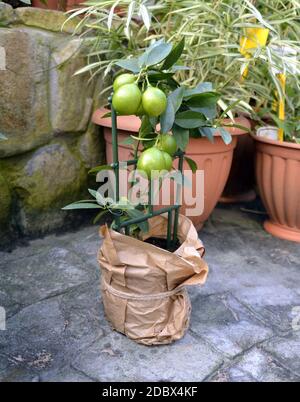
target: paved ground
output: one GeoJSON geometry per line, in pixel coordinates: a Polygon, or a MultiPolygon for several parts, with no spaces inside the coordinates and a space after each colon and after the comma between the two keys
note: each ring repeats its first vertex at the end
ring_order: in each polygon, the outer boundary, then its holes
{"type": "Polygon", "coordinates": [[[292,328],[292,323],[297,324],[297,308],[300,304],[300,245],[275,239],[265,233],[255,215],[248,215],[236,209],[222,209],[218,208],[200,235],[207,248],[206,258],[210,267],[210,276],[205,287],[191,289],[193,311],[190,329],[183,339],[169,346],[155,347],[142,346],[111,330],[104,318],[99,292],[99,270],[95,258],[99,243],[96,227],[89,227],[73,233],[32,241],[28,247],[20,247],[11,253],[0,253],[0,304],[7,309],[7,330],[0,332],[0,378],[4,381],[201,381],[300,381],[300,331],[292,328]]]}

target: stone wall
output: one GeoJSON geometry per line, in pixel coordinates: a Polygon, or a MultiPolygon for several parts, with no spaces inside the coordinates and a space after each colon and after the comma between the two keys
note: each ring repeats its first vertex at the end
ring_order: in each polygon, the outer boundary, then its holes
{"type": "Polygon", "coordinates": [[[61,207],[82,197],[86,193],[88,177],[87,172],[90,168],[103,162],[103,144],[97,129],[89,122],[95,103],[96,95],[101,87],[101,81],[88,83],[88,76],[74,76],[75,72],[85,65],[85,59],[80,54],[82,46],[80,39],[72,34],[75,23],[67,23],[61,30],[65,17],[62,12],[31,8],[19,8],[14,10],[6,4],[0,2],[0,47],[5,48],[6,58],[6,70],[0,70],[0,132],[6,136],[8,140],[0,140],[0,242],[10,234],[15,233],[22,235],[37,235],[66,226],[70,220],[69,213],[62,211],[61,207]]]}

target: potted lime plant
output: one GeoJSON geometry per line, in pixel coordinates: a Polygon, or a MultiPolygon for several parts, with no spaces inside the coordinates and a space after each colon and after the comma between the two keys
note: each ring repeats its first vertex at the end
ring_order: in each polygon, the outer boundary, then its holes
{"type": "MultiPolygon", "coordinates": [[[[106,224],[100,228],[103,242],[98,254],[98,259],[101,269],[101,290],[105,313],[113,328],[140,343],[148,345],[167,344],[181,338],[188,328],[191,308],[189,298],[184,286],[205,284],[208,268],[202,257],[204,250],[195,228],[189,219],[179,213],[180,204],[178,196],[182,189],[183,177],[180,173],[174,203],[154,209],[154,199],[156,184],[161,187],[171,171],[183,173],[183,158],[194,168],[195,163],[185,156],[179,139],[184,136],[188,139],[189,131],[183,122],[207,128],[212,127],[212,119],[205,119],[205,114],[191,111],[190,105],[201,101],[203,107],[211,108],[219,95],[212,91],[208,93],[192,93],[172,80],[170,74],[160,70],[160,64],[171,58],[175,62],[176,57],[172,46],[161,41],[152,45],[138,59],[121,60],[117,63],[130,72],[119,75],[115,78],[113,96],[109,101],[111,109],[107,118],[111,119],[113,158],[111,164],[93,168],[92,173],[114,172],[109,181],[112,188],[112,195],[106,195],[101,185],[97,191],[89,190],[94,199],[79,201],[67,206],[63,209],[97,209],[96,222],[105,213],[110,212],[114,218],[110,229],[106,224]],[[120,160],[118,155],[117,114],[129,114],[140,115],[142,123],[138,135],[134,137],[134,156],[125,160],[120,160]],[[122,195],[121,188],[125,181],[129,182],[129,176],[123,176],[123,184],[120,175],[121,167],[125,164],[134,167],[133,178],[126,193],[122,195]],[[134,190],[139,184],[140,177],[147,185],[134,190]],[[141,196],[136,200],[132,193],[146,195],[146,200],[141,196]],[[178,167],[174,163],[178,159],[178,167]]],[[[230,136],[224,131],[223,136],[230,136]]]]}
{"type": "MultiPolygon", "coordinates": [[[[101,3],[92,4],[83,11],[85,17],[80,26],[90,47],[90,63],[82,71],[90,71],[92,76],[96,74],[108,75],[115,72],[115,63],[119,58],[134,55],[141,49],[145,48],[151,41],[165,38],[179,44],[184,37],[186,45],[181,56],[181,68],[176,69],[176,77],[180,82],[189,87],[194,87],[205,82],[213,82],[215,91],[222,93],[222,97],[218,99],[218,108],[223,111],[227,110],[223,117],[231,119],[223,124],[230,124],[234,119],[237,124],[246,128],[250,126],[245,117],[241,118],[234,116],[234,112],[240,105],[242,110],[248,106],[242,100],[246,97],[243,83],[239,83],[240,71],[240,61],[237,55],[238,41],[241,31],[241,24],[248,25],[249,13],[247,19],[242,17],[246,7],[238,5],[230,10],[232,23],[236,20],[236,24],[229,28],[227,19],[219,17],[229,10],[226,2],[218,2],[218,6],[210,2],[192,2],[191,6],[177,2],[168,3],[160,1],[150,2],[134,2],[120,1],[116,8],[114,0],[101,3]],[[228,105],[236,104],[233,109],[228,110],[228,105]],[[184,30],[177,30],[180,26],[185,26],[184,30]]],[[[221,148],[218,170],[221,170],[221,153],[230,162],[232,151],[239,142],[235,135],[247,137],[246,142],[253,142],[247,134],[247,129],[234,129],[232,133],[235,137],[230,145],[226,146],[215,137],[215,148],[207,147],[200,141],[196,141],[189,148],[201,164],[206,154],[209,160],[213,149],[221,148]]],[[[211,177],[206,177],[206,182],[207,205],[211,205],[203,216],[202,223],[206,220],[216,202],[210,202],[211,198],[210,194],[214,194],[214,198],[219,197],[224,187],[223,184],[214,186],[211,177]]],[[[119,118],[119,126],[125,136],[138,132],[140,121],[132,116],[124,116],[119,118]]],[[[110,120],[102,120],[103,110],[95,112],[93,119],[95,123],[104,126],[105,138],[109,155],[111,144],[110,124],[110,120]]],[[[228,176],[227,165],[220,180],[226,182],[228,176]]],[[[206,175],[209,175],[210,169],[206,168],[206,175]]]]}
{"type": "MultiPolygon", "coordinates": [[[[162,134],[173,133],[165,138],[161,143],[162,148],[171,149],[174,153],[177,147],[185,151],[186,155],[184,163],[184,168],[190,167],[194,172],[198,169],[204,171],[204,202],[203,209],[194,216],[190,216],[195,226],[199,230],[212,212],[224,188],[231,166],[233,151],[237,141],[237,135],[242,134],[245,129],[243,122],[247,127],[247,121],[240,120],[234,123],[229,119],[223,119],[230,108],[221,113],[218,108],[220,94],[213,90],[213,84],[208,82],[201,83],[193,88],[178,85],[173,75],[182,66],[176,65],[184,49],[184,40],[174,46],[161,40],[153,43],[140,58],[123,59],[116,62],[118,66],[127,71],[116,77],[113,87],[115,91],[113,99],[116,111],[119,112],[118,125],[121,129],[119,153],[120,157],[128,159],[132,152],[129,134],[133,134],[142,127],[145,132],[145,121],[150,117],[151,125],[160,123],[160,130],[162,134]],[[144,92],[141,97],[134,84],[141,79],[146,80],[147,88],[143,87],[144,92]],[[174,88],[167,98],[161,92],[160,87],[164,87],[163,79],[167,80],[169,87],[174,88]],[[136,117],[132,119],[132,113],[145,116],[141,121],[136,117]],[[143,105],[136,112],[136,105],[143,105]],[[130,119],[124,119],[124,115],[130,115],[130,119]],[[160,115],[159,121],[154,120],[160,115]],[[166,108],[162,114],[159,112],[166,108]],[[134,123],[134,127],[129,126],[134,123]]],[[[94,113],[93,121],[104,127],[107,161],[111,164],[112,158],[111,119],[106,117],[102,108],[94,113]]],[[[184,201],[182,212],[193,209],[193,205],[187,205],[184,201]]],[[[193,190],[197,187],[197,176],[193,174],[192,181],[193,190]]]]}
{"type": "MultiPolygon", "coordinates": [[[[262,53],[266,55],[264,51],[267,38],[294,41],[294,46],[298,36],[297,28],[298,4],[295,0],[281,1],[275,0],[271,3],[264,0],[250,1],[246,0],[220,1],[191,1],[187,2],[177,1],[167,2],[160,0],[141,2],[118,1],[117,6],[114,0],[87,5],[83,12],[85,17],[80,25],[86,36],[87,42],[90,46],[91,63],[87,68],[94,74],[109,74],[116,59],[136,53],[140,49],[145,47],[150,40],[163,38],[179,43],[184,36],[186,44],[182,57],[183,64],[190,68],[177,71],[176,75],[180,81],[188,86],[195,86],[200,82],[213,82],[216,90],[223,95],[217,104],[224,110],[229,105],[237,102],[229,116],[232,118],[242,112],[248,118],[256,120],[256,113],[268,89],[261,80],[253,77],[256,59],[262,53]],[[241,80],[242,71],[247,63],[249,74],[241,80]]],[[[254,198],[254,141],[245,130],[243,135],[239,135],[237,145],[235,149],[231,173],[222,200],[248,200],[254,198]]],[[[139,119],[124,117],[119,122],[125,133],[137,132],[139,119]]],[[[95,115],[95,120],[101,117],[102,112],[95,115]]]]}

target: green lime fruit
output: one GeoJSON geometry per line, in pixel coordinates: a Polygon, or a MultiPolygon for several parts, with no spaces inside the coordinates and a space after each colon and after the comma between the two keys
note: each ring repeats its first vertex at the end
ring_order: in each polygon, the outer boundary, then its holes
{"type": "Polygon", "coordinates": [[[165,161],[165,168],[167,171],[171,171],[172,169],[172,162],[173,162],[172,158],[169,153],[162,151],[163,156],[165,161]]]}
{"type": "Polygon", "coordinates": [[[150,179],[152,174],[152,178],[157,178],[162,170],[165,170],[166,168],[165,158],[163,154],[160,150],[155,147],[151,147],[144,151],[143,151],[138,160],[137,167],[138,170],[146,173],[147,177],[150,179]]]}
{"type": "Polygon", "coordinates": [[[113,87],[114,92],[118,91],[117,90],[117,89],[126,84],[129,84],[134,83],[135,79],[135,76],[132,74],[126,73],[120,75],[114,80],[113,87]]]}
{"type": "Polygon", "coordinates": [[[158,88],[153,87],[149,86],[143,94],[142,98],[142,102],[144,110],[147,115],[151,117],[156,117],[160,115],[166,110],[167,102],[167,98],[164,92],[158,88]]]}
{"type": "Polygon", "coordinates": [[[114,94],[112,100],[112,104],[117,113],[121,115],[131,115],[136,114],[141,102],[142,95],[140,90],[136,84],[125,84],[118,89],[114,94]]]}
{"type": "Polygon", "coordinates": [[[168,153],[169,155],[173,156],[177,150],[178,146],[177,145],[176,139],[172,135],[164,134],[166,135],[161,135],[159,139],[159,149],[168,153]]]}

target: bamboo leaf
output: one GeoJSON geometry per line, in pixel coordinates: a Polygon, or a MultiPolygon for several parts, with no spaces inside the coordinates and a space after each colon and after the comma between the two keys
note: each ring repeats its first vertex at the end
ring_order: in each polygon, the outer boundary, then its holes
{"type": "Polygon", "coordinates": [[[143,20],[145,26],[147,30],[148,32],[151,26],[151,16],[147,8],[144,4],[141,4],[140,6],[139,13],[141,16],[143,20]]]}

